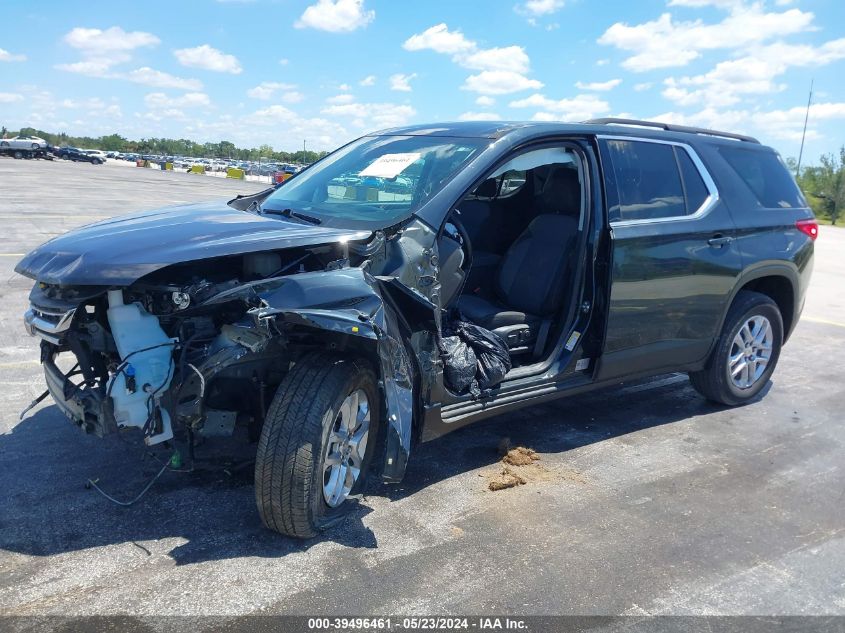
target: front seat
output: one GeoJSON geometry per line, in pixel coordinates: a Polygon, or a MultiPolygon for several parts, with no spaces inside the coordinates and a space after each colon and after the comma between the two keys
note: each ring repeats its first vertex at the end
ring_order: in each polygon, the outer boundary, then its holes
{"type": "Polygon", "coordinates": [[[548,175],[538,200],[542,213],[535,218],[505,253],[500,264],[495,282],[495,297],[492,301],[476,295],[462,295],[458,302],[458,308],[464,318],[498,334],[506,341],[512,354],[532,351],[537,341],[541,350],[552,319],[562,306],[571,265],[580,212],[580,186],[576,170],[560,167],[548,175]],[[543,337],[538,341],[542,329],[543,337]]]}

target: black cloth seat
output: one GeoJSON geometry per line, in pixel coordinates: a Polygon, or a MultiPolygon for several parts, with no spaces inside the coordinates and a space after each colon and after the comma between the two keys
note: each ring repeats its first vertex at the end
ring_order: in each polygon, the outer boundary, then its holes
{"type": "Polygon", "coordinates": [[[540,324],[558,312],[563,303],[568,278],[567,273],[571,267],[580,211],[580,187],[576,170],[567,168],[559,168],[547,176],[538,206],[543,210],[556,211],[536,216],[521,235],[510,247],[500,262],[495,282],[495,298],[491,299],[475,295],[462,295],[458,301],[458,308],[467,320],[494,331],[504,328],[503,337],[508,341],[507,330],[523,324],[531,331],[516,338],[520,347],[525,347],[536,338],[540,324]]]}

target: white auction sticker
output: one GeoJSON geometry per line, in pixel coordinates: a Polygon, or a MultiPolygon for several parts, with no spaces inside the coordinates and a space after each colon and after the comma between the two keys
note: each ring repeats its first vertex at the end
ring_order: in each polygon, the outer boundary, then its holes
{"type": "Polygon", "coordinates": [[[405,169],[416,161],[420,159],[421,154],[417,153],[398,153],[394,154],[384,154],[359,173],[359,176],[364,177],[369,176],[383,178],[394,178],[405,169]]]}

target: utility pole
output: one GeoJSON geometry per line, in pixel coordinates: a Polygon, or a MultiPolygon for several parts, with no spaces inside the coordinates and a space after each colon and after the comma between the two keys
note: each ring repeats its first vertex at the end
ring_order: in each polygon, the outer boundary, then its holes
{"type": "Polygon", "coordinates": [[[811,81],[807,106],[800,147],[796,170],[796,177],[800,176],[800,170],[807,127],[809,114],[812,98],[814,79],[811,78],[811,81]]]}
{"type": "Polygon", "coordinates": [[[305,161],[306,144],[306,140],[304,138],[303,140],[303,161],[305,161]]]}

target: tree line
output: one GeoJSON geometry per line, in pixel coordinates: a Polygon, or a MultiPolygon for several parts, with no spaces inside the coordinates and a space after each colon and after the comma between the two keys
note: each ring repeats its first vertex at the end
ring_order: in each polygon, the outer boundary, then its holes
{"type": "Polygon", "coordinates": [[[65,133],[53,133],[30,127],[21,128],[18,132],[8,130],[4,125],[0,130],[0,139],[17,135],[33,135],[42,138],[53,146],[68,146],[116,152],[161,155],[172,155],[208,158],[221,158],[243,160],[269,160],[292,163],[309,164],[326,155],[329,152],[299,151],[294,152],[276,151],[268,144],[250,148],[240,148],[230,141],[198,143],[188,139],[148,138],[139,140],[130,140],[118,134],[113,134],[96,137],[82,136],[72,136],[65,133]]]}
{"type": "MultiPolygon", "coordinates": [[[[829,221],[835,225],[845,209],[845,146],[842,146],[837,154],[832,153],[821,156],[817,165],[801,168],[796,179],[807,199],[817,218],[829,221]]],[[[786,161],[794,172],[798,172],[794,159],[786,161]]]]}

